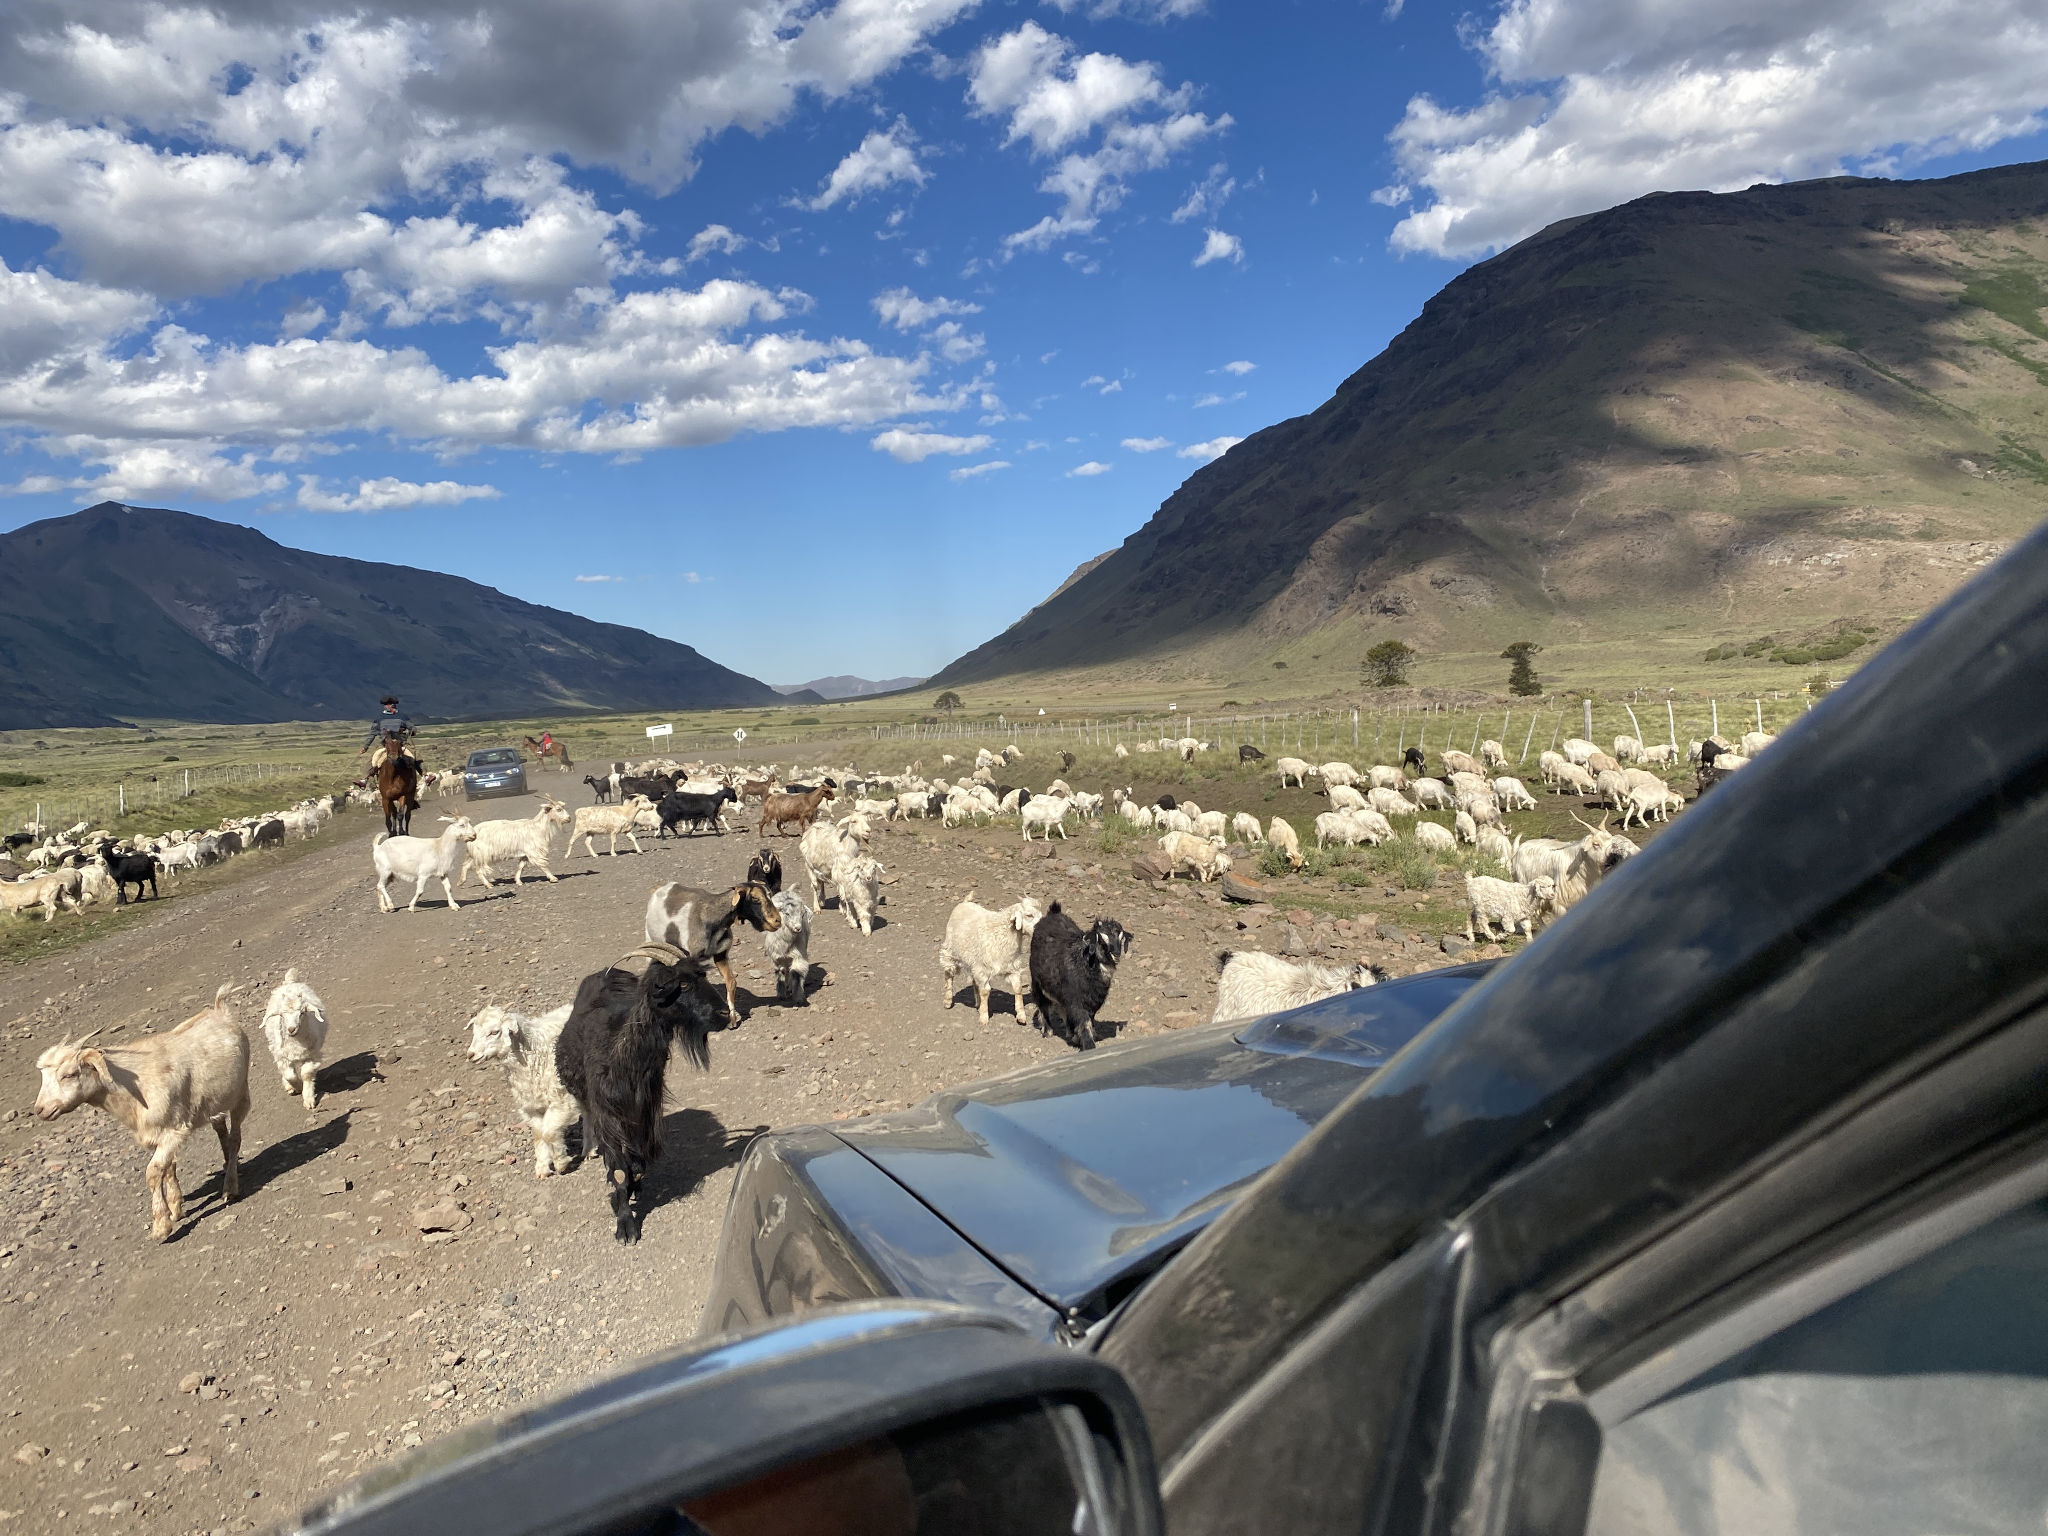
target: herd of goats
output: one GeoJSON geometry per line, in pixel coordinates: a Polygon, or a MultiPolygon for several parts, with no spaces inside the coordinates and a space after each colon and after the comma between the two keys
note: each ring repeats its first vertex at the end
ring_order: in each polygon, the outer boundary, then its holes
{"type": "MultiPolygon", "coordinates": [[[[567,1129],[580,1120],[584,1152],[600,1158],[618,1240],[638,1241],[641,1179],[655,1156],[671,1052],[706,1068],[710,1034],[741,1022],[730,956],[739,924],[759,930],[782,1003],[805,1001],[813,918],[834,898],[851,928],[872,934],[885,870],[866,850],[878,821],[930,818],[947,825],[1014,815],[1026,841],[1109,815],[1156,835],[1167,872],[1209,880],[1230,871],[1229,839],[1270,847],[1300,869],[1301,838],[1285,819],[1218,812],[1168,793],[1141,805],[1126,790],[1090,795],[1055,777],[1041,792],[1000,782],[1021,751],[982,752],[959,778],[813,771],[813,784],[665,760],[586,777],[597,803],[572,809],[549,795],[533,816],[479,821],[457,815],[436,838],[378,833],[371,847],[381,911],[396,911],[390,888],[411,883],[410,912],[433,883],[453,909],[459,883],[523,882],[529,865],[550,882],[553,834],[564,825],[594,858],[596,836],[616,841],[720,831],[758,801],[757,833],[796,834],[811,901],[784,886],[781,856],[763,845],[738,885],[715,891],[671,881],[652,890],[638,947],[582,981],[572,1002],[532,1017],[491,1004],[471,1018],[470,1061],[501,1063],[516,1110],[532,1134],[536,1178],[568,1170],[567,1129]]],[[[1577,840],[1508,837],[1503,814],[1537,803],[1490,740],[1474,756],[1446,750],[1438,777],[1414,748],[1399,766],[1273,760],[1282,787],[1318,780],[1332,807],[1314,818],[1317,847],[1375,845],[1406,835],[1432,852],[1466,845],[1506,875],[1466,874],[1467,935],[1532,934],[1638,849],[1624,834],[1630,822],[1664,818],[1685,802],[1651,766],[1674,763],[1678,751],[1618,737],[1612,754],[1576,739],[1538,760],[1545,786],[1623,811],[1623,832],[1589,824],[1577,840]],[[1452,812],[1450,826],[1420,818],[1426,809],[1452,812]]],[[[184,1213],[175,1159],[186,1138],[210,1126],[222,1145],[224,1199],[237,1198],[241,1127],[250,1107],[250,1046],[223,986],[206,1008],[167,1033],[96,1047],[93,1032],[45,1049],[35,1110],[46,1121],[91,1104],[113,1115],[147,1151],[152,1237],[167,1240],[184,1213]]],[[[1083,927],[1059,907],[1027,897],[999,910],[963,900],[950,913],[938,954],[949,1008],[966,980],[985,1024],[993,991],[1008,990],[1017,1013],[1084,1051],[1133,935],[1111,917],[1083,927]]],[[[313,833],[339,809],[375,795],[363,787],[217,827],[120,840],[82,824],[57,832],[34,825],[7,836],[0,911],[25,914],[156,892],[156,878],[313,833]]],[[[1222,954],[1215,1020],[1270,1014],[1386,979],[1384,970],[1244,951],[1222,954]]],[[[313,1110],[327,1039],[327,1012],[315,990],[291,971],[267,999],[260,1026],[285,1091],[313,1110]]],[[[1773,738],[1756,732],[1736,744],[1712,738],[1689,749],[1700,790],[1741,767],[1773,738]]],[[[1188,739],[1141,743],[1190,758],[1212,745],[1188,739]]],[[[1266,758],[1244,745],[1242,765],[1266,758]]]]}

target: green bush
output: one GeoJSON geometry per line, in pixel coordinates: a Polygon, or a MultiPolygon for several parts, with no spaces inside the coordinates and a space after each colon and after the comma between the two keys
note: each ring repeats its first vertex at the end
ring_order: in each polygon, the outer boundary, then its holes
{"type": "Polygon", "coordinates": [[[1436,884],[1439,865],[1436,856],[1407,837],[1373,849],[1372,865],[1376,873],[1389,879],[1405,890],[1428,890],[1436,884]]]}
{"type": "Polygon", "coordinates": [[[817,725],[821,723],[819,717],[813,716],[799,716],[791,719],[788,723],[793,726],[802,726],[817,725]]]}
{"type": "Polygon", "coordinates": [[[44,777],[17,771],[0,771],[0,787],[9,787],[16,788],[44,785],[47,781],[44,777]]]}

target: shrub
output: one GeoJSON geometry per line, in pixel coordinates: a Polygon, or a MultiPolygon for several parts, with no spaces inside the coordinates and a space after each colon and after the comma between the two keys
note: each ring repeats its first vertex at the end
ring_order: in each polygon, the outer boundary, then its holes
{"type": "Polygon", "coordinates": [[[793,726],[800,726],[817,725],[821,723],[819,717],[813,716],[799,716],[791,719],[788,723],[793,726]]]}
{"type": "Polygon", "coordinates": [[[0,771],[0,787],[30,787],[44,784],[48,781],[44,777],[17,771],[0,771]]]}
{"type": "Polygon", "coordinates": [[[1382,845],[1373,851],[1373,865],[1377,873],[1391,879],[1405,890],[1426,890],[1435,886],[1439,867],[1436,856],[1411,840],[1403,839],[1382,845]]]}
{"type": "Polygon", "coordinates": [[[1366,651],[1363,662],[1363,671],[1368,682],[1374,687],[1392,687],[1405,685],[1409,679],[1409,671],[1418,652],[1401,640],[1390,639],[1376,644],[1366,651]]]}

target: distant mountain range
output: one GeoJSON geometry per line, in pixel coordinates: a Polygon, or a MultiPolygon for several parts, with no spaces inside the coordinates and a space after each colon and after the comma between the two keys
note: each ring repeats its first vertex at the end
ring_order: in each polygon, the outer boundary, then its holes
{"type": "Polygon", "coordinates": [[[1004,631],[928,679],[934,689],[1025,674],[1114,670],[1119,679],[1200,676],[1254,688],[1274,673],[1398,637],[1431,654],[1491,655],[1508,642],[1625,644],[1643,665],[1658,645],[1696,661],[1715,642],[1844,626],[1885,632],[1929,605],[2048,513],[2048,162],[1918,182],[1843,177],[1722,194],[1670,192],[1555,224],[1450,281],[1407,328],[1314,412],[1261,430],[1189,478],[1138,531],[1004,631]]]}
{"type": "Polygon", "coordinates": [[[921,677],[910,676],[874,681],[847,674],[816,679],[806,683],[773,686],[776,692],[795,702],[825,702],[892,692],[917,686],[925,680],[921,677]]]}
{"type": "Polygon", "coordinates": [[[369,718],[383,692],[397,693],[414,717],[481,718],[577,711],[680,710],[783,702],[766,684],[715,663],[685,644],[523,601],[455,576],[293,550],[247,528],[179,512],[106,503],[0,536],[0,729],[117,724],[135,718],[241,723],[288,719],[369,718]]]}

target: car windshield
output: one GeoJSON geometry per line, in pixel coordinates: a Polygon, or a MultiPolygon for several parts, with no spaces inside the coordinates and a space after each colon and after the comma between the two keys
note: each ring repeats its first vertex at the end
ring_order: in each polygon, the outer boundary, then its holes
{"type": "Polygon", "coordinates": [[[516,749],[502,748],[480,751],[472,754],[469,760],[469,765],[474,768],[503,766],[517,764],[521,759],[516,749]]]}

